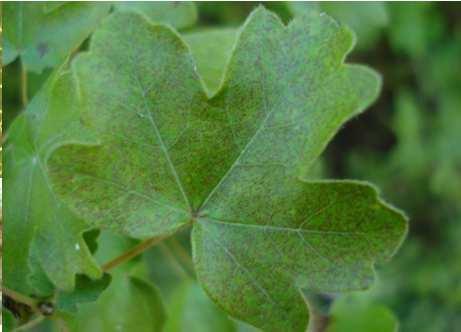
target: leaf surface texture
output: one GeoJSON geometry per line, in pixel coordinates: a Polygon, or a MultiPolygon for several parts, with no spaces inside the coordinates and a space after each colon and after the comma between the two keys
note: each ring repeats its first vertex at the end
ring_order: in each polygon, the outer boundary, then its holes
{"type": "Polygon", "coordinates": [[[51,157],[49,166],[55,189],[72,210],[97,227],[109,228],[137,238],[171,234],[184,225],[193,223],[192,239],[194,260],[199,280],[212,299],[233,316],[269,331],[303,331],[308,321],[307,307],[298,289],[305,288],[315,291],[335,292],[368,287],[373,277],[373,264],[391,258],[406,233],[405,216],[379,200],[375,189],[368,184],[350,181],[306,181],[301,179],[343,123],[366,108],[377,96],[381,81],[376,73],[364,66],[344,64],[344,58],[353,46],[353,33],[327,16],[309,13],[284,26],[275,15],[260,7],[253,12],[239,32],[219,90],[210,99],[206,93],[189,48],[173,30],[161,25],[154,25],[132,13],[114,13],[94,35],[89,52],[79,57],[74,63],[86,123],[98,138],[92,145],[71,144],[60,147],[51,157]]]}

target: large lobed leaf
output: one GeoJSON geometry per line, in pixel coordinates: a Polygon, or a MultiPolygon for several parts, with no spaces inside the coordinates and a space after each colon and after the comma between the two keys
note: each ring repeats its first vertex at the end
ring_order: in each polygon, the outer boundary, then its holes
{"type": "MultiPolygon", "coordinates": [[[[32,101],[26,112],[17,119],[8,134],[5,157],[6,163],[6,180],[9,190],[6,194],[5,219],[5,228],[10,235],[5,241],[6,284],[10,287],[23,292],[49,296],[54,290],[54,286],[69,292],[73,288],[75,273],[85,273],[93,278],[101,275],[80,235],[88,226],[65,208],[50,188],[45,170],[45,161],[51,149],[67,139],[83,139],[79,126],[78,103],[68,104],[74,100],[75,87],[69,72],[63,75],[55,73],[32,101]],[[59,75],[60,84],[54,89],[54,82],[59,75]],[[63,98],[50,96],[59,93],[63,98]]],[[[5,34],[4,64],[11,62],[17,55],[21,56],[26,68],[37,71],[60,64],[94,30],[101,20],[109,14],[109,5],[58,2],[52,3],[45,2],[40,4],[11,3],[4,5],[5,34]]],[[[178,28],[186,27],[194,23],[197,17],[194,3],[185,2],[177,5],[170,3],[134,4],[127,8],[122,2],[115,5],[118,11],[137,11],[152,21],[160,21],[178,28]]]]}
{"type": "Polygon", "coordinates": [[[379,77],[367,67],[342,63],[352,47],[354,38],[351,32],[325,15],[309,14],[295,19],[286,28],[271,12],[259,7],[249,18],[239,33],[220,88],[212,98],[208,98],[194,65],[191,53],[179,36],[168,27],[151,24],[134,13],[114,13],[94,35],[89,53],[80,56],[74,63],[74,74],[78,79],[84,121],[97,135],[94,144],[70,144],[62,146],[50,157],[49,170],[56,191],[72,210],[97,227],[109,228],[137,238],[171,234],[184,225],[193,223],[193,255],[199,280],[212,299],[233,316],[266,330],[283,331],[300,331],[306,328],[308,313],[299,289],[331,292],[365,288],[373,279],[373,264],[391,258],[406,233],[405,216],[379,200],[375,189],[368,184],[350,181],[307,182],[300,177],[317,158],[333,135],[345,121],[362,111],[375,99],[379,90],[379,77]]]}
{"type": "Polygon", "coordinates": [[[70,72],[55,74],[32,102],[27,109],[14,123],[9,130],[4,150],[4,181],[8,189],[4,194],[4,229],[7,235],[3,243],[5,286],[26,293],[49,295],[52,291],[53,286],[49,284],[48,279],[61,289],[70,290],[75,285],[74,273],[84,273],[94,278],[100,276],[101,272],[92,257],[81,235],[84,230],[88,229],[88,225],[69,211],[55,195],[51,188],[45,165],[47,157],[57,143],[68,141],[84,140],[84,128],[81,128],[77,104],[72,104],[76,87],[70,72]],[[60,83],[53,85],[56,80],[60,83]]]}

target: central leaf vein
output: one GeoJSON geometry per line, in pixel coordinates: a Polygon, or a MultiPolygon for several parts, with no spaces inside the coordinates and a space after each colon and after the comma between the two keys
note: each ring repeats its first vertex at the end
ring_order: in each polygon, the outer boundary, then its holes
{"type": "Polygon", "coordinates": [[[167,161],[169,167],[174,177],[176,183],[182,195],[184,200],[188,207],[189,211],[192,211],[191,205],[177,172],[171,160],[168,149],[160,133],[151,111],[150,112],[149,103],[150,101],[146,97],[146,91],[143,87],[140,81],[137,73],[134,75],[143,100],[143,106],[144,113],[152,127],[156,138],[159,141],[160,147],[167,161]]]}
{"type": "Polygon", "coordinates": [[[220,180],[218,183],[211,191],[200,206],[198,210],[199,211],[203,210],[208,202],[213,196],[215,193],[221,186],[231,174],[235,168],[240,165],[240,161],[241,159],[249,149],[254,142],[257,137],[264,128],[267,122],[275,109],[268,110],[269,106],[267,102],[267,98],[265,89],[263,87],[262,91],[263,97],[263,102],[264,112],[265,116],[261,123],[259,127],[255,132],[246,145],[242,150],[228,170],[220,180]]]}

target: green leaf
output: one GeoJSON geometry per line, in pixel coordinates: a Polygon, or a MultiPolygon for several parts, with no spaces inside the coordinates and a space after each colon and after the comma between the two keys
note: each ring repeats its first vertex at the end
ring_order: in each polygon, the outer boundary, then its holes
{"type": "Polygon", "coordinates": [[[185,282],[175,291],[172,297],[172,302],[169,306],[169,318],[165,326],[164,332],[212,332],[216,331],[225,332],[232,332],[236,331],[236,324],[230,320],[225,313],[221,310],[207,297],[205,293],[198,284],[191,282],[185,282]]]}
{"type": "Polygon", "coordinates": [[[424,61],[417,63],[418,84],[422,85],[424,95],[429,96],[432,98],[443,100],[447,91],[457,91],[461,83],[461,67],[456,65],[459,61],[458,60],[461,56],[461,30],[459,30],[452,39],[452,36],[448,39],[450,42],[445,41],[437,44],[437,47],[433,47],[425,56],[424,61]]]}
{"type": "Polygon", "coordinates": [[[375,2],[351,3],[347,4],[343,2],[328,2],[322,3],[322,10],[353,29],[357,36],[357,49],[370,49],[376,44],[384,29],[388,26],[389,20],[386,5],[382,2],[377,1],[375,2]]]}
{"type": "Polygon", "coordinates": [[[368,49],[374,46],[377,42],[384,28],[388,25],[389,21],[387,9],[384,3],[376,1],[374,2],[357,2],[353,3],[337,2],[321,2],[317,3],[307,2],[288,2],[288,7],[294,16],[301,15],[305,12],[311,10],[315,10],[324,12],[353,29],[357,36],[357,47],[359,50],[368,49]]]}
{"type": "Polygon", "coordinates": [[[141,332],[148,331],[161,331],[165,318],[164,310],[157,289],[147,282],[134,276],[119,275],[113,279],[110,286],[102,294],[95,303],[80,305],[78,313],[74,316],[67,316],[66,319],[71,332],[86,331],[137,331],[141,332]]]}
{"type": "MultiPolygon", "coordinates": [[[[102,231],[98,239],[98,246],[97,250],[95,254],[95,259],[100,263],[98,264],[103,265],[114,258],[131,249],[139,242],[135,240],[118,234],[110,233],[112,232],[102,231]]],[[[135,258],[120,266],[111,271],[111,274],[118,273],[118,271],[127,271],[131,270],[133,264],[136,264],[137,259],[135,258]]]]}
{"type": "Polygon", "coordinates": [[[76,282],[75,289],[70,292],[61,292],[57,295],[56,304],[56,309],[63,312],[67,312],[73,314],[77,312],[79,306],[85,305],[83,303],[93,302],[97,300],[99,296],[109,285],[111,281],[111,278],[109,274],[104,274],[102,278],[97,280],[92,280],[84,276],[78,276],[76,282]]]}
{"type": "Polygon", "coordinates": [[[84,233],[83,235],[86,245],[87,243],[88,248],[93,255],[98,248],[98,239],[100,232],[100,230],[94,229],[84,233]]]}
{"type": "Polygon", "coordinates": [[[232,48],[235,42],[237,31],[234,29],[226,28],[228,29],[210,29],[198,32],[184,34],[183,36],[185,40],[190,47],[196,63],[198,72],[202,78],[207,88],[208,94],[211,96],[217,91],[222,80],[226,66],[231,54],[232,48]]]}
{"type": "Polygon", "coordinates": [[[2,308],[2,331],[7,332],[11,332],[17,326],[17,322],[15,318],[12,313],[8,310],[4,308],[2,308]]]}
{"type": "Polygon", "coordinates": [[[76,87],[70,73],[53,75],[41,92],[31,102],[26,111],[15,120],[8,133],[4,151],[4,179],[7,190],[4,194],[4,231],[10,235],[4,238],[5,286],[27,294],[35,293],[48,296],[54,287],[49,284],[48,278],[59,288],[70,291],[75,284],[74,277],[76,273],[83,273],[93,278],[99,278],[101,273],[86,245],[81,235],[89,226],[66,209],[52,191],[46,171],[46,159],[55,146],[65,141],[82,141],[84,132],[80,125],[79,109],[72,104],[76,87]],[[55,80],[60,83],[53,88],[55,80]],[[76,139],[74,133],[79,133],[76,139]]]}
{"type": "Polygon", "coordinates": [[[133,11],[141,14],[153,22],[168,24],[178,29],[183,29],[191,26],[195,24],[198,16],[196,7],[193,2],[175,2],[171,1],[159,2],[125,2],[115,2],[114,5],[117,10],[124,11],[133,11]]]}
{"type": "Polygon", "coordinates": [[[377,200],[375,191],[367,185],[351,182],[329,182],[305,183],[297,199],[288,192],[286,198],[292,201],[292,210],[284,210],[284,217],[274,222],[262,219],[259,223],[227,222],[202,222],[194,230],[193,238],[198,277],[212,297],[226,308],[230,313],[255,325],[270,330],[304,330],[307,316],[298,288],[307,288],[315,291],[334,292],[366,288],[373,282],[373,262],[387,260],[399,244],[405,231],[402,216],[377,200]]]}
{"type": "MultiPolygon", "coordinates": [[[[395,100],[395,112],[392,123],[397,140],[395,146],[385,158],[376,155],[352,154],[350,165],[353,174],[375,181],[381,185],[385,194],[404,205],[415,216],[425,217],[428,201],[439,195],[445,202],[451,204],[456,210],[461,196],[461,173],[458,168],[461,163],[461,152],[456,147],[459,140],[459,133],[461,129],[461,119],[459,110],[461,106],[461,99],[458,93],[453,90],[446,88],[435,101],[436,112],[430,111],[419,102],[415,93],[405,89],[398,91],[395,100]]],[[[439,213],[433,210],[431,212],[439,213]]]]}
{"type": "Polygon", "coordinates": [[[433,145],[433,153],[430,155],[434,158],[432,165],[434,174],[431,180],[431,189],[436,193],[441,195],[447,200],[451,200],[458,209],[460,208],[458,203],[461,199],[461,152],[459,148],[459,134],[461,130],[461,97],[456,89],[450,92],[443,93],[438,101],[438,112],[434,122],[434,137],[427,143],[433,145]]]}
{"type": "Polygon", "coordinates": [[[243,5],[239,6],[238,4],[236,7],[235,3],[223,1],[218,3],[216,2],[208,2],[204,1],[202,2],[196,2],[200,16],[200,21],[208,22],[216,23],[222,26],[231,26],[233,27],[242,24],[251,11],[257,6],[257,2],[248,2],[243,5]]]}
{"type": "Polygon", "coordinates": [[[423,112],[414,95],[409,90],[401,90],[396,98],[396,113],[393,120],[393,126],[398,142],[396,147],[392,154],[392,161],[399,173],[410,179],[414,179],[422,176],[427,166],[427,146],[423,143],[424,129],[423,112]]]}
{"type": "MultiPolygon", "coordinates": [[[[112,270],[112,281],[107,289],[103,291],[95,303],[79,304],[78,311],[75,315],[66,315],[65,319],[72,332],[87,331],[162,331],[166,316],[162,301],[156,287],[142,277],[140,271],[144,265],[142,260],[133,260],[112,270]]],[[[102,263],[119,255],[128,248],[132,246],[133,241],[129,239],[106,232],[103,232],[100,237],[99,248],[96,254],[97,259],[102,263]]],[[[97,295],[92,291],[90,295],[97,295]]]]}
{"type": "Polygon", "coordinates": [[[100,139],[93,146],[73,144],[60,147],[50,158],[49,169],[56,190],[69,207],[97,227],[111,228],[136,238],[171,234],[184,225],[193,223],[193,253],[198,279],[211,298],[233,316],[266,330],[300,331],[306,328],[308,313],[299,289],[305,288],[317,291],[343,291],[368,287],[374,278],[373,263],[389,260],[406,234],[406,221],[403,215],[380,200],[375,189],[368,184],[349,181],[307,182],[298,178],[315,161],[333,135],[345,121],[364,110],[377,96],[380,84],[379,76],[367,67],[342,63],[353,45],[352,32],[325,15],[311,14],[295,19],[287,28],[270,12],[260,7],[250,15],[240,32],[221,87],[214,97],[209,99],[194,68],[193,58],[188,48],[176,33],[168,27],[150,24],[139,16],[131,13],[113,14],[94,35],[90,52],[79,57],[74,63],[75,74],[79,81],[85,120],[100,139]]]}
{"type": "Polygon", "coordinates": [[[434,3],[423,3],[405,4],[396,2],[387,4],[390,15],[389,36],[390,44],[394,50],[405,54],[415,58],[419,58],[432,51],[432,47],[436,46],[436,41],[442,36],[445,28],[443,20],[434,3]]]}
{"type": "Polygon", "coordinates": [[[45,2],[44,5],[44,11],[47,13],[51,12],[57,9],[66,3],[66,1],[53,1],[51,2],[45,2]]]}
{"type": "Polygon", "coordinates": [[[389,309],[381,305],[358,301],[346,296],[334,302],[331,314],[332,318],[326,332],[353,332],[362,331],[385,332],[396,332],[398,329],[398,322],[396,318],[389,309]]]}
{"type": "Polygon", "coordinates": [[[171,298],[178,287],[183,281],[192,279],[193,271],[190,271],[191,263],[189,249],[181,246],[186,241],[190,243],[190,230],[176,233],[174,237],[167,239],[158,245],[145,252],[143,256],[148,277],[159,287],[163,297],[167,300],[171,298]]]}
{"type": "Polygon", "coordinates": [[[28,70],[39,72],[48,67],[53,67],[63,62],[67,56],[83,42],[97,26],[101,19],[107,15],[110,8],[108,4],[97,4],[88,2],[60,4],[51,8],[45,3],[34,3],[10,2],[3,5],[3,45],[4,49],[3,60],[3,66],[9,63],[19,56],[28,70]]]}

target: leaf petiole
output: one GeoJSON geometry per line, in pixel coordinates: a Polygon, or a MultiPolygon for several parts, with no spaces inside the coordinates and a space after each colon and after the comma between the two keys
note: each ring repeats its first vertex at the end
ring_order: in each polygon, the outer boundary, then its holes
{"type": "Polygon", "coordinates": [[[303,290],[303,293],[309,309],[309,322],[307,332],[325,332],[330,324],[331,319],[330,310],[336,296],[331,294],[316,293],[303,290]]]}
{"type": "Polygon", "coordinates": [[[311,309],[310,314],[309,323],[308,327],[307,332],[324,332],[326,331],[331,319],[329,315],[325,315],[321,313],[311,309]]]}
{"type": "Polygon", "coordinates": [[[115,258],[104,264],[103,264],[102,269],[105,273],[112,269],[128,261],[141,254],[146,250],[152,246],[164,240],[168,236],[161,236],[159,237],[153,237],[143,241],[134,247],[115,258]]]}
{"type": "Polygon", "coordinates": [[[30,307],[33,311],[37,312],[41,312],[40,311],[38,307],[38,301],[35,299],[5,287],[2,287],[2,291],[3,295],[5,295],[9,297],[16,302],[24,304],[30,307]]]}
{"type": "Polygon", "coordinates": [[[43,321],[45,318],[45,317],[41,315],[20,326],[16,327],[13,331],[14,332],[25,331],[31,329],[43,321]]]}

